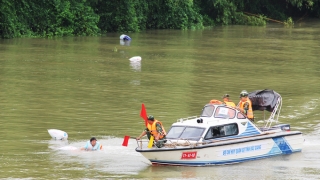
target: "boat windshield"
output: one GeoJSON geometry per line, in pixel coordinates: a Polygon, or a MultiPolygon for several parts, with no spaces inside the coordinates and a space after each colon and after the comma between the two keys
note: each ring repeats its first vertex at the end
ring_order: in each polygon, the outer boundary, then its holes
{"type": "Polygon", "coordinates": [[[193,127],[177,126],[173,126],[169,131],[166,137],[168,139],[182,139],[193,140],[198,141],[201,137],[205,129],[206,128],[193,127]]]}
{"type": "Polygon", "coordinates": [[[215,107],[212,105],[208,105],[204,107],[202,113],[201,112],[201,117],[211,117],[214,111],[215,107]]]}
{"type": "Polygon", "coordinates": [[[228,107],[222,106],[218,107],[217,106],[214,117],[218,118],[229,119],[227,118],[232,119],[235,117],[236,112],[235,110],[228,107]]]}

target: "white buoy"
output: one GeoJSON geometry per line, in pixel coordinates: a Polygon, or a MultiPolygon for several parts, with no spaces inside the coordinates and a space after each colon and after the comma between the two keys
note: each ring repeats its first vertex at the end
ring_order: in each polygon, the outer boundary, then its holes
{"type": "Polygon", "coordinates": [[[128,60],[133,61],[141,61],[143,59],[139,56],[135,56],[133,57],[132,57],[128,60]]]}
{"type": "Polygon", "coordinates": [[[126,35],[124,34],[123,33],[120,37],[120,40],[123,40],[124,39],[126,35]]]}
{"type": "Polygon", "coordinates": [[[67,140],[68,138],[68,134],[66,132],[56,129],[48,129],[48,132],[53,139],[58,140],[67,140]]]}
{"type": "Polygon", "coordinates": [[[130,41],[131,39],[128,35],[122,34],[120,37],[121,41],[122,40],[130,41]]]}

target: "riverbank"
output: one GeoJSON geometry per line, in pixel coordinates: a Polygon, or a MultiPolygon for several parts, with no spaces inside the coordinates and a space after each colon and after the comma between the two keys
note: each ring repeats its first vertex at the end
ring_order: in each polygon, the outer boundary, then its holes
{"type": "Polygon", "coordinates": [[[36,0],[28,0],[17,1],[3,0],[0,6],[0,38],[7,38],[30,37],[50,37],[73,36],[95,36],[111,32],[125,33],[128,32],[136,32],[153,29],[201,29],[207,26],[230,25],[234,24],[243,25],[265,26],[267,21],[274,21],[283,22],[290,25],[294,22],[290,20],[290,17],[306,18],[320,17],[320,8],[318,0],[308,0],[308,3],[294,0],[271,2],[268,3],[257,1],[248,4],[246,0],[241,0],[236,3],[228,0],[214,1],[204,1],[198,0],[188,1],[182,0],[159,2],[160,1],[139,0],[117,1],[113,2],[105,1],[86,0],[79,2],[74,0],[58,1],[43,0],[40,3],[36,0]]]}

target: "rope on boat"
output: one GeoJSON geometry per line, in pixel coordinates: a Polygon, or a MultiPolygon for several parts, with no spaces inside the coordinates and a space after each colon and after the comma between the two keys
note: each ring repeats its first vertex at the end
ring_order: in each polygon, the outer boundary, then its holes
{"type": "Polygon", "coordinates": [[[191,146],[191,144],[187,142],[183,143],[182,143],[170,142],[172,143],[167,143],[166,142],[165,147],[172,148],[176,148],[176,146],[191,146]]]}

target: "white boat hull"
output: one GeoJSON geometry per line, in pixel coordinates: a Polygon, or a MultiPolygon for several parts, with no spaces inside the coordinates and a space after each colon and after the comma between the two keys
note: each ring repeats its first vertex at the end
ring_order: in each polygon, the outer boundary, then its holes
{"type": "Polygon", "coordinates": [[[304,140],[300,132],[287,134],[284,132],[281,134],[265,135],[256,137],[216,142],[191,148],[173,148],[145,149],[135,149],[152,162],[152,164],[174,165],[195,166],[203,166],[223,164],[229,164],[269,157],[282,154],[290,154],[294,152],[301,152],[302,146],[304,140]]]}

